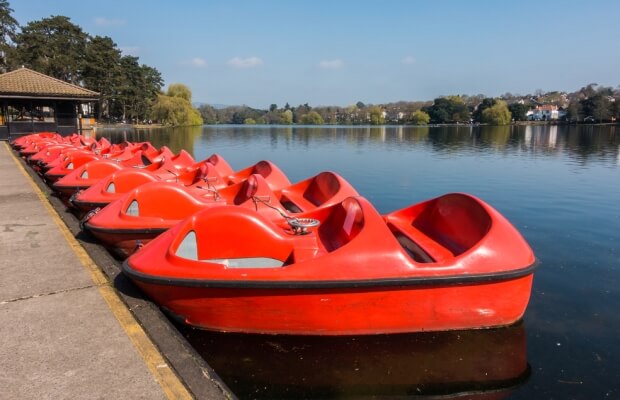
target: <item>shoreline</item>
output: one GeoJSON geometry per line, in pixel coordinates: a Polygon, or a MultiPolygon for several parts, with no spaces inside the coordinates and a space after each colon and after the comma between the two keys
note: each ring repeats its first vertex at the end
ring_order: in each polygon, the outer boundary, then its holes
{"type": "MultiPolygon", "coordinates": [[[[620,125],[620,122],[590,123],[573,123],[562,121],[515,121],[510,124],[504,125],[495,125],[475,123],[463,123],[431,124],[420,125],[410,124],[384,124],[380,125],[362,124],[319,124],[315,125],[297,124],[213,124],[193,125],[196,126],[215,126],[220,125],[244,127],[271,126],[302,127],[332,127],[336,126],[345,127],[362,127],[366,126],[370,127],[393,126],[420,127],[443,127],[458,126],[469,127],[492,126],[579,126],[615,126],[620,125]]],[[[158,124],[95,124],[92,130],[103,129],[119,129],[123,128],[132,129],[151,129],[191,127],[189,126],[173,126],[158,124]]]]}

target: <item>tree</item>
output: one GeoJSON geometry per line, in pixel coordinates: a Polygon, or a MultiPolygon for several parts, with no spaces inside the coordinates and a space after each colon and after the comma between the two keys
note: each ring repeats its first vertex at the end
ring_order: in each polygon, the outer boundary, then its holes
{"type": "Polygon", "coordinates": [[[484,98],[480,104],[478,104],[475,110],[472,114],[472,117],[473,121],[478,122],[482,122],[482,113],[487,109],[495,105],[497,102],[495,99],[491,98],[484,98]]]}
{"type": "Polygon", "coordinates": [[[13,10],[7,0],[0,0],[0,44],[7,45],[15,39],[15,36],[18,29],[19,25],[16,19],[12,16],[13,10]]]}
{"type": "Polygon", "coordinates": [[[245,106],[232,106],[216,110],[218,123],[237,124],[244,124],[246,119],[252,119],[258,123],[266,123],[270,122],[269,120],[273,115],[265,110],[256,109],[245,106]]]}
{"type": "Polygon", "coordinates": [[[218,122],[216,110],[211,106],[206,104],[202,104],[198,109],[199,112],[205,124],[217,124],[218,122]]]}
{"type": "Polygon", "coordinates": [[[83,81],[85,86],[90,89],[100,93],[97,113],[99,120],[104,114],[109,115],[112,104],[122,79],[121,74],[122,73],[120,65],[121,53],[111,38],[96,36],[87,43],[86,51],[84,56],[83,81]]]}
{"type": "Polygon", "coordinates": [[[11,49],[11,44],[14,42],[19,25],[18,23],[12,15],[13,10],[7,0],[0,0],[0,51],[3,53],[0,57],[0,68],[2,72],[6,71],[8,65],[7,62],[7,55],[11,49]]]}
{"type": "Polygon", "coordinates": [[[141,100],[139,96],[139,91],[135,84],[137,82],[141,79],[140,67],[137,57],[129,56],[122,56],[119,63],[121,71],[118,89],[115,96],[116,101],[115,104],[116,107],[115,114],[120,116],[123,120],[133,117],[135,105],[141,100]]]}
{"type": "Polygon", "coordinates": [[[349,124],[356,124],[358,123],[360,114],[361,114],[359,109],[356,104],[355,104],[348,106],[345,110],[345,114],[344,123],[349,124]]]}
{"type": "Polygon", "coordinates": [[[410,120],[412,124],[419,125],[427,125],[430,121],[430,115],[425,112],[421,110],[416,110],[412,115],[410,120]]]}
{"type": "Polygon", "coordinates": [[[304,123],[303,120],[304,115],[311,111],[311,107],[310,107],[307,102],[306,104],[300,105],[292,110],[293,112],[293,122],[298,123],[304,123]]]}
{"type": "Polygon", "coordinates": [[[597,91],[596,92],[596,87],[599,85],[596,83],[591,83],[586,86],[581,88],[579,92],[580,96],[587,99],[588,98],[595,95],[597,91]]]}
{"type": "Polygon", "coordinates": [[[583,118],[583,114],[582,107],[580,102],[575,100],[571,100],[573,101],[570,101],[566,110],[567,114],[567,120],[570,122],[574,122],[581,121],[583,118]]]}
{"type": "Polygon", "coordinates": [[[157,99],[153,104],[151,108],[151,114],[153,119],[158,121],[163,124],[176,125],[178,124],[177,114],[179,114],[182,112],[182,108],[179,103],[174,101],[172,97],[160,94],[157,99]]]}
{"type": "Polygon", "coordinates": [[[59,79],[76,84],[80,84],[82,80],[82,73],[87,44],[87,34],[78,26],[72,23],[68,17],[62,16],[52,16],[38,21],[29,22],[15,38],[16,48],[12,62],[14,67],[23,64],[35,70],[59,79]]]}
{"type": "Polygon", "coordinates": [[[246,119],[247,119],[245,112],[241,111],[238,111],[233,113],[230,123],[239,125],[240,124],[244,124],[246,119]]]}
{"type": "Polygon", "coordinates": [[[513,103],[509,105],[508,104],[508,109],[512,115],[512,118],[516,121],[526,121],[527,119],[527,113],[530,107],[524,104],[517,103],[513,103]]]}
{"type": "Polygon", "coordinates": [[[264,123],[273,124],[280,124],[281,122],[281,113],[276,110],[278,109],[274,109],[274,110],[266,112],[267,113],[262,116],[262,119],[266,122],[264,123]]]}
{"type": "Polygon", "coordinates": [[[244,124],[247,125],[256,125],[256,121],[252,118],[247,118],[244,120],[244,124]]]}
{"type": "Polygon", "coordinates": [[[185,85],[178,83],[170,85],[166,95],[162,94],[158,95],[157,99],[154,103],[151,111],[153,118],[158,120],[165,124],[176,126],[181,126],[202,125],[203,121],[200,113],[191,105],[191,90],[185,85]]]}
{"type": "Polygon", "coordinates": [[[289,109],[288,109],[281,113],[281,123],[284,124],[288,125],[292,124],[293,120],[293,114],[291,110],[289,109]]]}
{"type": "Polygon", "coordinates": [[[162,81],[161,74],[154,68],[144,65],[140,65],[137,57],[131,56],[123,56],[120,60],[120,82],[115,97],[115,115],[120,115],[124,119],[138,120],[145,119],[148,114],[152,102],[156,100],[162,85],[162,81]]]}
{"type": "Polygon", "coordinates": [[[184,99],[191,103],[192,93],[188,86],[180,83],[176,83],[174,84],[170,84],[167,91],[167,95],[174,97],[179,97],[184,99]]]}
{"type": "Polygon", "coordinates": [[[614,102],[612,102],[610,110],[611,110],[613,118],[620,119],[620,98],[618,97],[616,97],[614,102]]]}
{"type": "Polygon", "coordinates": [[[369,109],[370,123],[373,125],[381,125],[385,123],[385,118],[383,112],[384,112],[382,108],[378,106],[373,106],[369,109]]]}
{"type": "Polygon", "coordinates": [[[496,101],[495,105],[485,109],[482,113],[481,120],[482,122],[493,125],[506,125],[510,124],[512,117],[510,112],[505,102],[500,100],[501,101],[496,101]]]}
{"type": "Polygon", "coordinates": [[[147,65],[143,64],[139,66],[139,74],[140,78],[139,81],[135,82],[139,92],[147,99],[155,99],[157,95],[161,93],[161,89],[163,85],[163,79],[160,72],[156,69],[147,65]]]}
{"type": "Polygon", "coordinates": [[[304,114],[301,118],[301,122],[302,124],[311,125],[320,125],[324,124],[324,121],[320,115],[315,111],[309,111],[308,113],[304,114]]]}
{"type": "Polygon", "coordinates": [[[98,36],[91,37],[78,26],[72,23],[67,16],[53,16],[36,21],[29,22],[20,33],[15,34],[16,21],[9,15],[11,11],[6,0],[0,0],[0,35],[5,34],[0,39],[0,51],[3,38],[6,45],[8,39],[13,40],[15,47],[8,47],[9,55],[6,60],[10,67],[15,68],[23,64],[34,70],[77,85],[82,85],[100,93],[98,116],[108,116],[134,120],[145,119],[148,115],[151,104],[157,97],[163,83],[160,73],[154,68],[140,63],[137,57],[123,56],[111,38],[98,36]]]}
{"type": "Polygon", "coordinates": [[[597,121],[601,122],[607,120],[611,117],[611,113],[610,102],[607,97],[607,96],[600,92],[599,92],[581,101],[581,105],[583,110],[584,115],[593,117],[597,121]]]}
{"type": "Polygon", "coordinates": [[[176,97],[160,94],[157,99],[152,105],[151,112],[153,119],[160,121],[162,124],[176,126],[183,126],[202,125],[203,122],[199,112],[191,106],[191,105],[188,101],[181,97],[176,97]]]}
{"type": "Polygon", "coordinates": [[[448,96],[447,99],[451,104],[451,120],[454,122],[470,122],[471,114],[466,104],[461,96],[448,96]]]}
{"type": "Polygon", "coordinates": [[[269,108],[270,113],[271,112],[276,111],[278,107],[277,108],[277,104],[271,104],[269,108]]]}
{"type": "Polygon", "coordinates": [[[460,96],[448,96],[446,97],[436,98],[432,106],[423,109],[431,118],[431,122],[438,123],[469,122],[470,114],[466,105],[460,96]]]}

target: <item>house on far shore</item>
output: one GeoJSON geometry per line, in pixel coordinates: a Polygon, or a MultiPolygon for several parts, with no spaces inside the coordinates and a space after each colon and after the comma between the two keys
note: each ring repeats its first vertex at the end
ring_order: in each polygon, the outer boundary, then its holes
{"type": "Polygon", "coordinates": [[[539,105],[534,108],[526,113],[527,119],[533,121],[542,121],[557,120],[563,117],[563,111],[559,110],[558,106],[549,104],[539,105]]]}
{"type": "Polygon", "coordinates": [[[6,140],[12,137],[28,133],[48,131],[57,132],[61,134],[81,133],[83,129],[90,129],[94,121],[91,117],[94,104],[99,98],[99,93],[57,79],[23,67],[0,75],[0,140],[6,140]]]}

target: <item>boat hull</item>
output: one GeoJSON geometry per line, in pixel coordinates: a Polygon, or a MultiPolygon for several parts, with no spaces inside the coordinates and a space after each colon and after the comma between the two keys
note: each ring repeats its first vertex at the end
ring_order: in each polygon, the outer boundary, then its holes
{"type": "Polygon", "coordinates": [[[100,241],[102,245],[106,248],[116,257],[123,260],[131,255],[140,248],[148,243],[166,230],[166,228],[156,229],[138,229],[116,230],[98,229],[90,225],[86,222],[84,225],[87,230],[100,241]]]}
{"type": "Polygon", "coordinates": [[[487,328],[511,325],[521,319],[529,301],[533,276],[530,272],[516,278],[485,280],[468,282],[458,279],[439,284],[425,284],[423,280],[382,282],[374,286],[369,280],[359,284],[342,282],[334,287],[271,287],[245,287],[242,281],[233,287],[218,287],[218,282],[183,282],[163,278],[159,280],[136,273],[126,261],[123,269],[154,301],[189,325],[210,330],[231,332],[304,335],[355,335],[487,328]]]}
{"type": "Polygon", "coordinates": [[[76,200],[74,197],[71,201],[71,205],[78,210],[84,215],[89,212],[97,208],[102,209],[110,203],[108,202],[98,202],[84,201],[76,200]]]}
{"type": "Polygon", "coordinates": [[[65,185],[58,185],[57,182],[52,185],[52,189],[60,196],[62,197],[69,198],[79,191],[84,190],[88,188],[88,186],[82,185],[69,186],[65,185]]]}

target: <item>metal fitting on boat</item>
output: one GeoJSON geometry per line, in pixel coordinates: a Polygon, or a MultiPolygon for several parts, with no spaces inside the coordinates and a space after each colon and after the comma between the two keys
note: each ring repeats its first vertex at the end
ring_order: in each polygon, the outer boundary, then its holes
{"type": "Polygon", "coordinates": [[[316,219],[310,218],[298,218],[294,217],[292,218],[288,218],[287,221],[296,235],[303,235],[309,233],[308,230],[310,228],[316,227],[320,225],[320,221],[316,219]]]}
{"type": "Polygon", "coordinates": [[[84,224],[88,221],[100,211],[102,209],[99,207],[96,208],[88,212],[82,219],[79,224],[81,230],[84,230],[84,224]]]}

